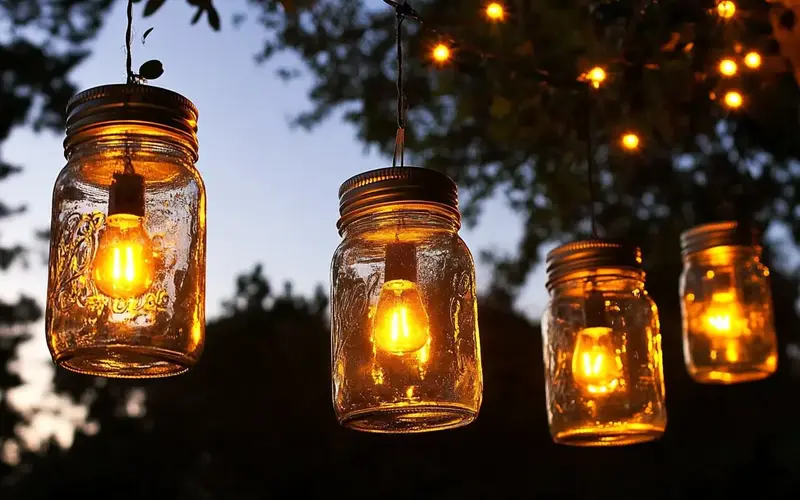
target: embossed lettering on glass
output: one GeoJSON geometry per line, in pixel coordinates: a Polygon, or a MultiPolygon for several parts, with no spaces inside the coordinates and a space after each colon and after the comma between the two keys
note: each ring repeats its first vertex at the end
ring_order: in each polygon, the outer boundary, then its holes
{"type": "Polygon", "coordinates": [[[364,173],[345,182],[340,189],[340,218],[338,227],[343,240],[335,253],[332,264],[332,366],[334,408],[341,424],[357,430],[382,433],[412,433],[452,428],[468,424],[477,417],[482,397],[482,375],[477,316],[477,301],[473,258],[459,234],[460,219],[456,186],[450,178],[438,172],[420,168],[404,167],[381,169],[364,173]]]}
{"type": "Polygon", "coordinates": [[[64,144],[67,163],[56,180],[53,198],[46,326],[48,346],[54,361],[65,369],[92,375],[121,378],[151,378],[181,374],[196,363],[203,349],[205,321],[205,278],[206,208],[204,183],[194,165],[198,157],[197,110],[189,100],[170,90],[137,84],[99,86],[76,95],[68,105],[67,129],[64,144]]]}
{"type": "Polygon", "coordinates": [[[717,222],[694,227],[681,234],[681,242],[684,266],[680,281],[683,318],[683,341],[685,362],[690,375],[699,383],[729,384],[764,379],[777,370],[777,340],[773,322],[773,313],[768,269],[761,261],[760,235],[753,227],[735,222],[717,222]]]}
{"type": "Polygon", "coordinates": [[[665,391],[662,364],[661,339],[657,309],[646,291],[640,249],[602,240],[588,240],[564,244],[547,255],[549,303],[542,317],[542,326],[547,408],[551,434],[555,442],[575,446],[607,446],[632,444],[660,438],[666,427],[665,391]]]}

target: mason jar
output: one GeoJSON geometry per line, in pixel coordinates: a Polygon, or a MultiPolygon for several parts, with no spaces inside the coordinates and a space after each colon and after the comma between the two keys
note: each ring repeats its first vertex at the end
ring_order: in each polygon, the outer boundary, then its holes
{"type": "Polygon", "coordinates": [[[683,269],[680,280],[680,292],[682,307],[684,356],[687,369],[694,380],[703,383],[729,384],[763,379],[777,370],[777,342],[773,319],[773,312],[768,269],[761,261],[760,234],[750,226],[734,222],[717,222],[697,226],[681,234],[683,269]]]}
{"type": "Polygon", "coordinates": [[[333,400],[336,414],[342,425],[362,431],[382,433],[411,433],[452,428],[468,424],[477,417],[482,397],[482,376],[474,263],[466,244],[459,236],[460,218],[456,185],[445,175],[429,169],[405,167],[374,170],[350,178],[340,188],[340,216],[337,227],[343,239],[333,256],[331,281],[333,400]]]}
{"type": "Polygon", "coordinates": [[[584,446],[626,445],[658,439],[663,433],[667,423],[658,309],[646,290],[640,249],[609,241],[587,240],[565,244],[551,251],[546,258],[547,283],[550,299],[541,321],[546,385],[546,400],[550,431],[555,442],[567,445],[584,446]]]}
{"type": "Polygon", "coordinates": [[[53,194],[46,324],[47,341],[54,362],[68,370],[91,375],[122,378],[146,378],[170,376],[185,372],[197,362],[204,346],[206,254],[206,203],[204,183],[194,165],[198,158],[197,109],[188,99],[170,90],[137,84],[100,86],[77,94],[68,104],[65,146],[66,165],[57,177],[53,194]]]}

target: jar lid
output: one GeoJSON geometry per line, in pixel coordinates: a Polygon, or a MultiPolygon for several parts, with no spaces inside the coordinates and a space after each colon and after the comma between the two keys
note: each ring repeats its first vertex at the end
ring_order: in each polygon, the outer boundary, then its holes
{"type": "Polygon", "coordinates": [[[458,191],[455,182],[445,174],[430,169],[415,167],[392,167],[373,170],[359,174],[345,181],[339,189],[340,209],[340,218],[337,224],[339,230],[369,209],[385,205],[409,203],[433,203],[451,214],[460,226],[460,214],[458,210],[458,191]]]}
{"type": "Polygon", "coordinates": [[[140,84],[111,84],[88,89],[77,94],[68,102],[67,111],[65,148],[72,143],[77,135],[94,127],[128,123],[139,123],[166,129],[183,136],[197,153],[197,129],[198,111],[192,102],[183,96],[168,89],[140,84]]]}
{"type": "Polygon", "coordinates": [[[683,256],[718,246],[760,246],[760,232],[751,224],[733,221],[723,221],[698,225],[683,232],[680,237],[683,256]]]}
{"type": "Polygon", "coordinates": [[[635,271],[642,271],[642,260],[640,248],[613,241],[596,239],[598,240],[580,240],[564,244],[550,251],[546,258],[546,271],[548,279],[546,286],[549,290],[557,282],[571,273],[596,269],[603,267],[612,267],[629,269],[635,271]]]}

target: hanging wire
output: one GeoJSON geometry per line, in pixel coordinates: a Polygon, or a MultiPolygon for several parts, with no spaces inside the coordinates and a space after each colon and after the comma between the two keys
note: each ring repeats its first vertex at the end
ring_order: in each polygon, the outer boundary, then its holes
{"type": "Polygon", "coordinates": [[[393,168],[397,166],[397,158],[400,157],[400,167],[404,167],[405,132],[407,107],[404,89],[404,74],[402,40],[402,25],[406,17],[410,17],[418,20],[419,18],[417,14],[407,1],[399,2],[395,2],[391,0],[384,0],[385,3],[393,7],[396,13],[397,75],[396,85],[397,89],[397,131],[392,164],[393,168]]]}
{"type": "Polygon", "coordinates": [[[589,202],[591,229],[592,237],[596,239],[598,238],[596,219],[596,197],[595,174],[596,162],[594,142],[594,121],[593,117],[594,111],[594,101],[592,93],[594,89],[591,85],[587,85],[587,109],[586,118],[587,128],[586,132],[587,154],[587,170],[589,193],[590,198],[589,202]]]}
{"type": "Polygon", "coordinates": [[[127,24],[125,45],[126,49],[126,59],[127,81],[128,84],[136,83],[136,76],[132,70],[132,51],[131,47],[132,43],[132,16],[133,0],[128,0],[127,7],[127,24]]]}

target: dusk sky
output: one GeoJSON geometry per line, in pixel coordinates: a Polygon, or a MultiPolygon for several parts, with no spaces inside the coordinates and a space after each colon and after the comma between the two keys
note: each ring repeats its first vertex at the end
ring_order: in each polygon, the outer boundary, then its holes
{"type": "MultiPolygon", "coordinates": [[[[391,160],[369,151],[355,139],[355,129],[335,117],[310,133],[288,127],[291,117],[311,106],[307,99],[308,78],[285,83],[274,74],[280,63],[292,62],[286,55],[259,66],[254,59],[265,38],[265,30],[250,19],[237,30],[229,23],[233,12],[246,10],[246,1],[216,2],[223,20],[222,32],[212,32],[204,19],[194,26],[188,24],[193,12],[184,2],[170,1],[152,18],[142,19],[140,5],[135,10],[134,68],[148,59],[161,59],[166,73],[152,84],[174,90],[191,99],[199,109],[200,172],[206,184],[208,204],[207,319],[221,314],[221,301],[233,295],[235,277],[259,261],[278,292],[286,279],[292,282],[297,293],[310,294],[319,282],[328,290],[330,259],[340,239],[335,226],[338,216],[337,188],[347,178],[360,172],[387,166],[391,160]],[[154,26],[145,47],[140,42],[141,33],[154,26]]],[[[65,163],[62,146],[63,132],[36,134],[25,128],[17,130],[3,146],[4,160],[24,167],[24,172],[0,184],[1,195],[9,205],[26,204],[29,211],[0,225],[4,245],[22,244],[35,247],[33,231],[49,227],[53,183],[65,163]]],[[[72,75],[81,89],[125,81],[125,2],[116,2],[98,38],[91,44],[92,56],[72,75]]],[[[521,220],[499,199],[488,204],[477,228],[460,231],[477,260],[480,250],[493,248],[513,252],[521,234],[521,220]]],[[[15,400],[24,406],[40,402],[50,383],[52,368],[44,337],[42,322],[32,329],[33,339],[22,348],[20,369],[29,385],[15,394],[15,400]]],[[[47,274],[43,260],[34,252],[28,269],[18,268],[4,274],[0,292],[4,298],[15,299],[21,292],[33,296],[44,306],[47,274]]],[[[521,311],[538,317],[547,300],[541,268],[532,276],[518,304],[521,311]]],[[[488,284],[491,270],[478,263],[478,287],[488,284]]],[[[64,427],[41,416],[34,422],[40,430],[64,427]]]]}

